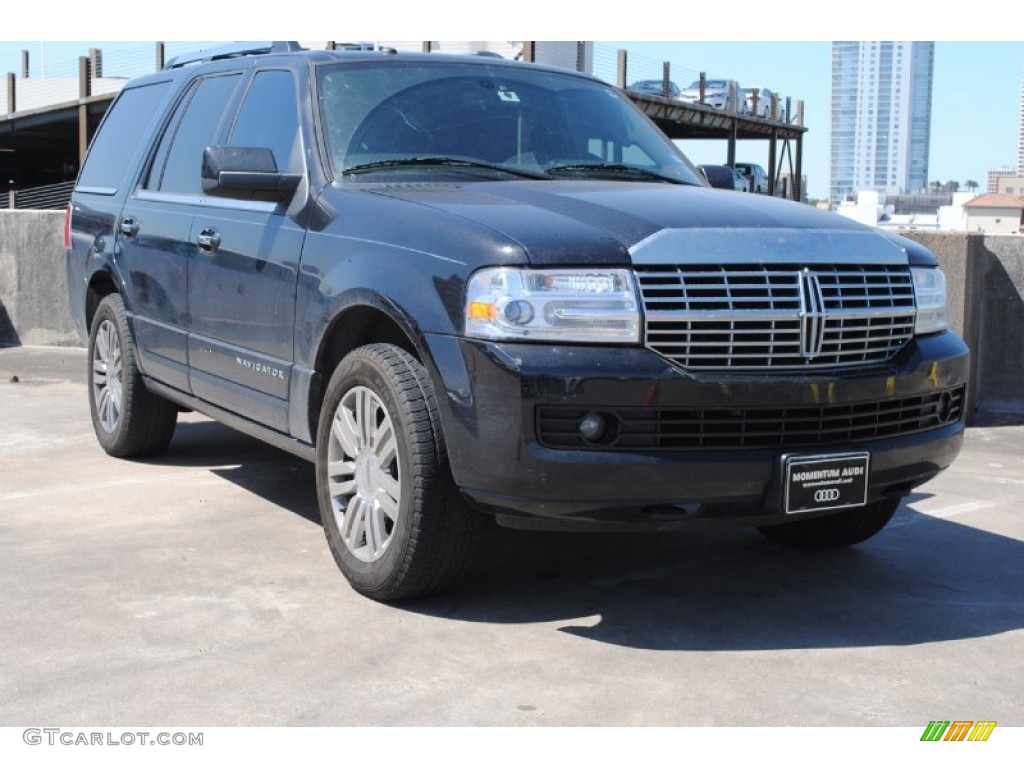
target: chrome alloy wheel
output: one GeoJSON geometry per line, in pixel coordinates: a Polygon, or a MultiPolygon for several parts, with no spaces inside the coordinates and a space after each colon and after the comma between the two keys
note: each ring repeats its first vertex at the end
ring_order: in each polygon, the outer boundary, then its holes
{"type": "Polygon", "coordinates": [[[383,556],[393,540],[401,504],[400,466],[394,429],[391,418],[378,396],[367,387],[357,386],[347,391],[341,399],[332,419],[328,448],[327,471],[331,504],[337,528],[346,547],[355,557],[364,562],[374,562],[383,556]]]}
{"type": "Polygon", "coordinates": [[[97,415],[103,429],[108,432],[116,432],[121,416],[123,381],[123,362],[120,338],[115,324],[111,321],[104,319],[96,333],[92,364],[92,392],[97,415]]]}

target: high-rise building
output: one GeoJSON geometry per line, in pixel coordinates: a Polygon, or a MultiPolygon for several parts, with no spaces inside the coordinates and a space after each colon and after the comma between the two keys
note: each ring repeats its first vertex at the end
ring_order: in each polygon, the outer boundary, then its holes
{"type": "Polygon", "coordinates": [[[830,200],[834,205],[859,190],[875,190],[888,194],[916,193],[928,185],[928,166],[934,43],[902,41],[832,42],[832,78],[830,200]]]}
{"type": "Polygon", "coordinates": [[[1024,78],[1022,78],[1021,90],[1020,107],[1019,148],[1018,146],[1018,166],[1017,170],[1019,175],[1024,175],[1024,78]]]}

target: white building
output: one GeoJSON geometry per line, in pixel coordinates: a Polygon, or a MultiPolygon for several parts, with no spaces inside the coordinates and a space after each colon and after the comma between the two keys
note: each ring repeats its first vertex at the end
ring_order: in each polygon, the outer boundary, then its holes
{"type": "Polygon", "coordinates": [[[874,190],[887,194],[916,193],[928,184],[928,167],[934,42],[875,41],[871,42],[832,42],[832,78],[830,200],[834,205],[860,190],[874,190]]]}
{"type": "Polygon", "coordinates": [[[966,203],[967,230],[971,232],[983,232],[989,234],[1017,234],[1021,232],[1024,219],[1024,199],[1003,193],[988,193],[979,196],[966,203]]]}
{"type": "Polygon", "coordinates": [[[967,222],[966,203],[978,196],[973,192],[955,192],[952,196],[951,205],[940,206],[937,213],[937,226],[939,230],[954,231],[967,231],[968,227],[967,222]]]}
{"type": "Polygon", "coordinates": [[[856,193],[855,200],[842,200],[835,210],[841,215],[868,226],[876,227],[884,220],[888,220],[893,215],[894,207],[886,204],[884,195],[874,190],[863,190],[856,193]]]}

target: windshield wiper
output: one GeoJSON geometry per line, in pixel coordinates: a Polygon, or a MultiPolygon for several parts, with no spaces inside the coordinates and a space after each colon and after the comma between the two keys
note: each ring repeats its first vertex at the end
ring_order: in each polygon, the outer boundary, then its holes
{"type": "Polygon", "coordinates": [[[615,163],[582,163],[578,164],[557,165],[543,169],[549,174],[570,173],[587,173],[632,175],[677,184],[700,186],[695,183],[672,177],[645,168],[615,163]]]}
{"type": "Polygon", "coordinates": [[[354,165],[342,170],[343,174],[359,174],[382,169],[421,166],[439,166],[461,168],[490,170],[524,178],[537,179],[550,179],[546,174],[514,167],[475,160],[444,156],[423,156],[388,159],[354,165]]]}

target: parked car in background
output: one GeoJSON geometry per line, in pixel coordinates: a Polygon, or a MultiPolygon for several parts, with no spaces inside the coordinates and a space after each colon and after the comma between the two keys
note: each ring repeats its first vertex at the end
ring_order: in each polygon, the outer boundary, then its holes
{"type": "Polygon", "coordinates": [[[771,117],[771,111],[772,99],[776,95],[771,89],[760,87],[746,87],[742,89],[745,100],[745,110],[748,114],[767,119],[771,117]]]}
{"type": "Polygon", "coordinates": [[[750,191],[760,194],[771,194],[770,185],[768,175],[762,166],[754,163],[742,162],[737,162],[735,166],[738,171],[746,178],[750,185],[750,191]]]}
{"type": "Polygon", "coordinates": [[[751,191],[750,182],[739,170],[734,167],[729,167],[733,177],[733,183],[735,191],[749,192],[751,191]]]}
{"type": "Polygon", "coordinates": [[[750,189],[748,180],[736,169],[727,165],[703,164],[698,166],[712,187],[746,192],[750,189]]]}
{"type": "MultiPolygon", "coordinates": [[[[628,90],[641,93],[660,96],[665,96],[663,80],[642,80],[635,82],[628,86],[628,90]]],[[[669,81],[668,86],[668,97],[675,99],[680,98],[681,90],[676,83],[669,81]]]]}
{"type": "MultiPolygon", "coordinates": [[[[706,79],[705,84],[705,90],[703,103],[718,109],[731,110],[738,110],[740,105],[730,102],[730,94],[734,92],[740,94],[739,86],[735,80],[719,79],[706,79]]],[[[698,79],[680,93],[681,100],[697,103],[701,103],[700,92],[700,82],[698,79]]]]}

